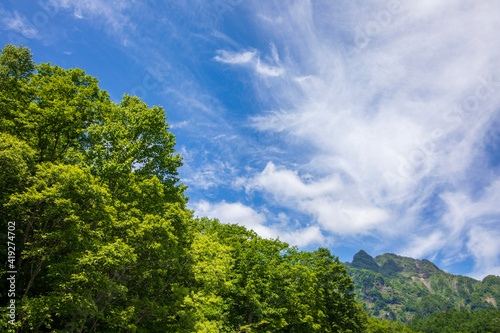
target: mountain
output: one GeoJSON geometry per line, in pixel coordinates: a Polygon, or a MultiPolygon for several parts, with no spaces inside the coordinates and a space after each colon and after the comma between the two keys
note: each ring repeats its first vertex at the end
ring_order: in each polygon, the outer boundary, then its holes
{"type": "Polygon", "coordinates": [[[491,275],[486,277],[481,281],[468,277],[450,274],[443,271],[427,259],[420,260],[392,254],[383,254],[374,258],[361,249],[353,258],[353,262],[345,264],[353,281],[358,300],[363,302],[365,308],[371,315],[380,319],[398,320],[405,323],[415,316],[425,316],[432,313],[455,309],[467,310],[486,309],[500,309],[500,277],[491,275]]]}

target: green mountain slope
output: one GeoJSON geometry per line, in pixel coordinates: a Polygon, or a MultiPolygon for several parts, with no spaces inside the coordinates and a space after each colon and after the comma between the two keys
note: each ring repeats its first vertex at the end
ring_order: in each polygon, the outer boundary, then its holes
{"type": "Polygon", "coordinates": [[[424,316],[432,313],[455,309],[469,310],[484,309],[499,309],[500,301],[500,276],[489,276],[480,281],[468,277],[450,274],[441,270],[429,260],[418,260],[393,254],[380,255],[374,258],[364,251],[360,251],[354,257],[352,263],[346,263],[349,274],[353,279],[358,300],[364,302],[365,309],[373,316],[382,319],[398,320],[402,322],[407,322],[415,316],[424,316]]]}

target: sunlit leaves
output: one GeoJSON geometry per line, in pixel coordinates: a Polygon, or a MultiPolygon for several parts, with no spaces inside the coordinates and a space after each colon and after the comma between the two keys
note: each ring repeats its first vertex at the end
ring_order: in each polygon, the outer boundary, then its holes
{"type": "Polygon", "coordinates": [[[0,58],[0,108],[2,115],[0,126],[0,200],[2,218],[16,221],[18,258],[18,321],[21,331],[129,332],[362,332],[364,314],[353,300],[351,281],[341,263],[325,249],[312,252],[301,252],[278,240],[263,239],[254,232],[238,225],[226,225],[204,218],[196,220],[186,206],[185,188],[179,181],[177,169],[181,166],[181,157],[174,152],[175,138],[169,129],[162,107],[149,107],[138,98],[125,95],[119,105],[110,101],[108,94],[98,87],[98,80],[79,69],[66,70],[50,64],[34,66],[27,50],[8,46],[0,58]]]}
{"type": "Polygon", "coordinates": [[[227,317],[233,330],[237,331],[260,332],[274,331],[291,332],[362,332],[364,325],[364,312],[354,301],[351,281],[343,265],[325,249],[312,252],[301,252],[278,240],[262,239],[253,232],[236,225],[222,225],[217,222],[202,219],[203,231],[209,234],[216,233],[223,244],[227,245],[234,264],[227,277],[231,282],[231,288],[212,287],[213,292],[224,297],[224,304],[228,309],[227,317]]]}
{"type": "Polygon", "coordinates": [[[33,65],[28,49],[6,46],[0,60],[0,107],[2,114],[0,151],[1,213],[4,221],[15,220],[17,227],[17,257],[19,301],[18,317],[23,330],[116,331],[147,327],[146,331],[154,331],[155,324],[161,324],[157,329],[164,330],[171,325],[176,328],[175,315],[187,292],[182,283],[191,272],[192,260],[189,253],[191,241],[191,212],[185,209],[184,187],[178,183],[177,172],[182,160],[174,151],[175,138],[168,130],[164,110],[158,107],[149,108],[137,98],[126,96],[119,105],[111,102],[107,93],[98,87],[98,81],[80,69],[66,70],[50,64],[33,65]]]}
{"type": "Polygon", "coordinates": [[[183,200],[182,192],[184,187],[178,184],[177,169],[181,164],[181,157],[174,154],[175,137],[168,130],[164,110],[160,107],[148,108],[139,98],[126,95],[120,105],[112,105],[104,109],[96,116],[97,120],[87,129],[82,157],[83,161],[92,167],[92,173],[110,181],[109,185],[114,195],[123,196],[130,190],[127,186],[135,182],[128,177],[136,177],[135,181],[141,181],[155,176],[164,186],[164,190],[168,200],[176,202],[183,200]]]}
{"type": "Polygon", "coordinates": [[[6,45],[2,51],[0,58],[0,131],[15,134],[19,129],[20,122],[19,118],[23,116],[23,112],[31,100],[29,88],[26,84],[34,71],[35,65],[31,58],[29,49],[21,47],[16,47],[12,45],[6,45]]]}

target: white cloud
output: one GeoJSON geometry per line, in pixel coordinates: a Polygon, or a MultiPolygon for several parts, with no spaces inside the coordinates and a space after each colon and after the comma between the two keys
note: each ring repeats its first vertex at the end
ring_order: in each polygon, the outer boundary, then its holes
{"type": "Polygon", "coordinates": [[[116,34],[122,38],[125,34],[125,30],[132,29],[130,17],[124,12],[134,6],[136,6],[134,12],[137,16],[138,10],[138,3],[122,0],[105,1],[101,0],[51,0],[51,2],[56,8],[71,9],[73,10],[73,16],[78,19],[93,19],[97,18],[105,20],[109,33],[116,34]]]}
{"type": "Polygon", "coordinates": [[[73,15],[75,15],[73,16],[78,19],[82,19],[85,17],[82,15],[82,11],[81,8],[76,8],[73,15]]]}
{"type": "Polygon", "coordinates": [[[262,77],[277,77],[282,76],[285,72],[284,68],[280,64],[278,52],[275,45],[271,42],[270,46],[271,52],[271,56],[264,61],[256,50],[243,50],[239,52],[234,52],[223,50],[217,50],[218,55],[214,57],[215,60],[222,63],[234,65],[246,65],[254,69],[254,71],[262,77]]]}
{"type": "Polygon", "coordinates": [[[17,11],[11,12],[1,9],[0,10],[1,22],[7,30],[11,30],[21,34],[27,38],[38,38],[39,36],[38,30],[34,28],[32,23],[28,19],[22,15],[17,11]]]}
{"type": "Polygon", "coordinates": [[[330,194],[334,194],[341,190],[343,186],[342,182],[338,176],[333,176],[326,181],[310,183],[306,184],[299,176],[297,172],[285,169],[279,169],[270,161],[264,170],[255,179],[251,180],[246,187],[251,190],[255,188],[268,191],[274,195],[275,199],[283,201],[287,201],[299,199],[307,199],[326,196],[330,194]]]}
{"type": "Polygon", "coordinates": [[[255,66],[256,72],[265,76],[276,77],[281,76],[284,72],[283,68],[272,66],[266,65],[268,64],[262,63],[259,58],[255,66]]]}
{"type": "Polygon", "coordinates": [[[314,245],[323,245],[329,241],[326,238],[323,234],[321,228],[317,226],[309,226],[304,228],[295,230],[290,232],[280,230],[276,232],[281,240],[287,243],[295,246],[302,247],[314,245]]]}
{"type": "Polygon", "coordinates": [[[488,227],[488,229],[480,227],[473,227],[469,233],[469,240],[467,244],[468,249],[473,253],[475,260],[475,272],[471,275],[478,279],[482,279],[488,275],[495,275],[500,276],[500,262],[499,258],[500,250],[500,230],[491,231],[488,227]]]}
{"type": "Polygon", "coordinates": [[[214,204],[201,200],[194,204],[194,209],[199,216],[206,216],[210,218],[216,218],[223,223],[230,224],[238,224],[254,231],[260,236],[264,238],[278,238],[282,241],[295,246],[322,245],[327,241],[318,226],[309,226],[289,231],[286,224],[280,226],[278,225],[268,226],[265,214],[257,212],[253,208],[246,206],[239,202],[233,203],[228,203],[224,201],[214,204]]]}
{"type": "Polygon", "coordinates": [[[256,51],[252,51],[232,52],[223,50],[219,50],[217,56],[213,58],[220,62],[231,64],[244,64],[248,63],[253,60],[254,56],[256,55],[256,51]]]}
{"type": "Polygon", "coordinates": [[[171,129],[176,128],[182,128],[188,126],[190,122],[186,120],[181,121],[176,123],[169,123],[169,125],[171,129]]]}
{"type": "Polygon", "coordinates": [[[493,274],[500,271],[500,246],[498,241],[500,233],[500,227],[497,222],[500,218],[500,208],[498,204],[500,201],[500,179],[496,179],[491,185],[484,189],[479,197],[472,199],[470,195],[462,192],[447,192],[442,194],[441,197],[446,204],[447,210],[446,214],[442,218],[443,223],[442,228],[447,235],[446,240],[446,246],[447,252],[445,255],[450,261],[455,256],[463,256],[464,250],[475,259],[475,268],[474,277],[483,277],[488,274],[493,274]]]}
{"type": "Polygon", "coordinates": [[[236,42],[225,34],[222,33],[222,32],[215,30],[213,31],[212,31],[211,35],[226,42],[227,42],[232,45],[237,47],[238,45],[236,42]]]}
{"type": "Polygon", "coordinates": [[[276,203],[311,216],[319,223],[322,228],[328,231],[343,234],[363,234],[367,233],[389,219],[388,213],[366,201],[355,188],[345,184],[337,174],[315,181],[307,181],[301,178],[296,172],[283,168],[277,168],[273,163],[269,162],[264,170],[253,178],[249,179],[241,179],[237,182],[244,186],[247,191],[261,191],[270,195],[276,203]]]}
{"type": "Polygon", "coordinates": [[[446,242],[444,234],[440,231],[436,231],[427,236],[417,236],[412,239],[411,242],[402,252],[403,255],[415,258],[426,258],[430,255],[432,261],[443,246],[446,242]]]}
{"type": "MultiPolygon", "coordinates": [[[[192,156],[188,155],[182,155],[186,157],[182,168],[182,172],[185,176],[183,178],[183,182],[191,185],[193,189],[200,190],[216,190],[216,187],[229,183],[231,176],[235,174],[235,168],[228,161],[215,160],[205,157],[206,163],[200,166],[192,166],[190,162],[192,161],[192,156]]],[[[195,152],[191,151],[192,155],[195,152]]]]}
{"type": "Polygon", "coordinates": [[[195,204],[195,211],[202,216],[219,219],[222,223],[231,224],[238,224],[255,231],[260,235],[264,237],[269,238],[274,236],[270,230],[267,227],[263,226],[266,220],[265,216],[257,212],[251,208],[240,203],[228,203],[224,201],[220,203],[213,205],[206,201],[201,201],[195,204]]]}

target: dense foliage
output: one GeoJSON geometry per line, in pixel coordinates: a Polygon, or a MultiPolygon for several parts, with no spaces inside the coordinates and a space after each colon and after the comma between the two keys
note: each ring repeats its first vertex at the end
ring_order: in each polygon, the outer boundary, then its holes
{"type": "Polygon", "coordinates": [[[433,313],[454,310],[466,310],[497,309],[497,305],[500,304],[500,277],[488,276],[481,282],[468,277],[452,275],[442,271],[428,260],[417,260],[390,254],[386,254],[373,258],[363,251],[361,251],[353,257],[352,263],[348,264],[348,270],[356,287],[355,290],[359,300],[363,302],[366,310],[372,315],[380,319],[387,319],[407,322],[414,317],[425,317],[433,313]]]}
{"type": "MultiPolygon", "coordinates": [[[[300,332],[363,332],[366,328],[367,315],[356,302],[351,281],[343,264],[326,249],[304,253],[277,240],[262,239],[253,232],[237,225],[225,225],[204,218],[196,220],[186,206],[185,186],[179,180],[177,170],[181,165],[181,157],[174,151],[175,139],[170,131],[162,107],[148,107],[139,98],[125,95],[119,104],[113,103],[106,92],[98,87],[98,81],[80,69],[67,70],[48,64],[35,65],[27,48],[6,45],[0,57],[0,232],[3,244],[15,242],[15,259],[5,262],[0,271],[1,315],[0,326],[3,331],[34,332],[300,332]],[[7,272],[15,269],[15,298],[8,295],[7,272]],[[15,325],[9,324],[7,305],[15,299],[15,325]],[[8,225],[15,223],[15,236],[7,233],[8,225]]],[[[7,258],[7,246],[1,246],[1,258],[7,258]]]]}
{"type": "Polygon", "coordinates": [[[366,330],[367,333],[417,333],[400,322],[398,322],[387,320],[379,320],[371,316],[368,320],[368,324],[366,330]]]}
{"type": "Polygon", "coordinates": [[[496,333],[500,332],[500,310],[486,310],[472,311],[462,310],[460,311],[455,310],[442,313],[442,312],[434,313],[427,317],[416,317],[407,325],[414,330],[417,330],[426,333],[496,333]]]}

